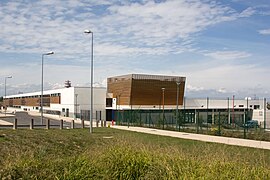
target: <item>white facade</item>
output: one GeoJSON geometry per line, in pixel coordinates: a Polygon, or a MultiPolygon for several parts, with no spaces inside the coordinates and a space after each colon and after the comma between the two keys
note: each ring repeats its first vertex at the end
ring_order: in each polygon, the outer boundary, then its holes
{"type": "MultiPolygon", "coordinates": [[[[50,106],[43,106],[44,112],[49,111],[58,111],[63,116],[75,117],[75,113],[80,114],[82,110],[89,111],[90,109],[90,87],[68,87],[70,88],[66,88],[51,90],[44,91],[43,94],[44,96],[49,95],[56,94],[60,94],[60,103],[50,103],[50,106]]],[[[98,119],[105,120],[106,116],[106,110],[105,112],[106,102],[106,88],[98,87],[94,87],[93,90],[93,119],[97,118],[96,117],[96,111],[98,111],[99,117],[98,119]],[[101,113],[101,118],[100,116],[101,113]]],[[[7,96],[6,98],[30,97],[33,96],[40,96],[41,92],[32,92],[34,93],[29,93],[13,95],[7,96]]],[[[23,110],[32,111],[39,111],[40,107],[38,106],[21,106],[19,107],[23,110]]]]}
{"type": "Polygon", "coordinates": [[[180,109],[193,109],[200,110],[207,109],[212,110],[216,109],[218,110],[222,109],[227,110],[229,109],[229,113],[231,114],[236,110],[240,110],[244,111],[248,109],[250,111],[252,111],[252,120],[257,120],[261,126],[264,126],[264,120],[266,123],[266,127],[270,129],[270,111],[266,108],[265,104],[264,99],[245,99],[241,100],[237,99],[236,100],[230,99],[225,100],[227,99],[220,100],[212,99],[206,100],[208,99],[185,99],[185,102],[183,107],[182,105],[180,109]]]}
{"type": "MultiPolygon", "coordinates": [[[[185,109],[190,110],[207,111],[211,113],[208,113],[212,115],[219,114],[214,110],[224,110],[229,113],[231,118],[235,114],[239,114],[239,112],[245,112],[247,109],[252,112],[252,120],[257,120],[261,127],[264,127],[264,121],[266,124],[266,128],[270,128],[270,110],[267,110],[265,104],[264,99],[210,99],[204,98],[206,99],[201,99],[185,98],[182,106],[179,105],[178,109],[181,110],[185,109]]],[[[137,110],[159,110],[163,109],[163,105],[155,106],[135,106],[121,105],[117,105],[117,99],[113,97],[112,107],[106,109],[123,110],[132,110],[130,109],[137,110]]],[[[176,105],[172,106],[173,105],[165,105],[164,108],[166,110],[176,109],[176,105]]],[[[206,113],[201,113],[201,116],[206,116],[206,113]]],[[[230,123],[232,119],[228,119],[228,123],[230,123]]]]}

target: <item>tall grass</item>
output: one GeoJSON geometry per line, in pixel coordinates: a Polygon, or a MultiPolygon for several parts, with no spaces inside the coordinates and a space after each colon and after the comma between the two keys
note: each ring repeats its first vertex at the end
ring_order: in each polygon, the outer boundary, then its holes
{"type": "Polygon", "coordinates": [[[218,144],[184,140],[174,138],[142,134],[111,129],[100,129],[94,129],[94,133],[90,135],[87,130],[51,130],[47,131],[43,130],[20,130],[16,131],[4,130],[0,130],[0,168],[0,179],[105,179],[270,179],[270,151],[250,148],[237,147],[218,144]],[[109,136],[113,138],[103,138],[109,136]]]}

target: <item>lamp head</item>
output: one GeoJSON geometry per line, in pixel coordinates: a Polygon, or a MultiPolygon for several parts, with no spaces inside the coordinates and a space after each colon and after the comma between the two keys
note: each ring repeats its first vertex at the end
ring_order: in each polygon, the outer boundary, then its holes
{"type": "Polygon", "coordinates": [[[45,55],[51,55],[55,53],[52,51],[45,53],[45,55]]]}
{"type": "Polygon", "coordinates": [[[87,29],[88,30],[84,30],[84,34],[85,33],[89,34],[92,33],[92,31],[87,29]]]}

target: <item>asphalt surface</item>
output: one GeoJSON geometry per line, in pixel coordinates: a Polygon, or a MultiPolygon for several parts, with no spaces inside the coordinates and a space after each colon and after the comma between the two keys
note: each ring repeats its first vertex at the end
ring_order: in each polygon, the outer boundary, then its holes
{"type": "MultiPolygon", "coordinates": [[[[31,119],[33,119],[34,124],[34,128],[45,128],[47,119],[50,119],[50,128],[60,128],[60,120],[56,118],[54,120],[53,116],[52,118],[43,117],[43,122],[41,122],[41,118],[40,116],[36,116],[30,115],[26,112],[16,112],[14,116],[14,114],[7,114],[7,116],[1,116],[0,120],[7,122],[7,124],[11,123],[13,125],[6,125],[0,124],[0,128],[8,128],[13,127],[14,120],[16,117],[17,121],[18,128],[29,128],[31,119]]],[[[63,128],[71,128],[71,123],[70,121],[66,121],[64,120],[63,124],[63,128]]],[[[83,126],[79,123],[74,123],[75,128],[80,128],[83,126]]]]}

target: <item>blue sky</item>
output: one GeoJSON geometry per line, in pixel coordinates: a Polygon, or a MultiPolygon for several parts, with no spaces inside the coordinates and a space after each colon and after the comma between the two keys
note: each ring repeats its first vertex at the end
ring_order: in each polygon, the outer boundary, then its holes
{"type": "Polygon", "coordinates": [[[270,7],[269,0],[173,0],[142,0],[138,1],[132,0],[41,0],[37,1],[25,0],[1,0],[0,5],[0,22],[1,26],[0,41],[0,96],[4,94],[4,76],[14,76],[7,81],[7,94],[14,94],[21,92],[39,91],[41,80],[41,54],[50,51],[54,51],[55,55],[45,56],[44,75],[45,89],[62,88],[65,80],[70,80],[73,86],[82,86],[89,85],[91,42],[91,36],[83,33],[84,29],[91,29],[94,33],[94,81],[96,86],[106,86],[106,77],[134,73],[154,74],[183,76],[187,77],[186,88],[186,95],[190,97],[225,97],[235,95],[239,97],[270,97],[270,85],[268,79],[270,52],[270,7]]]}

